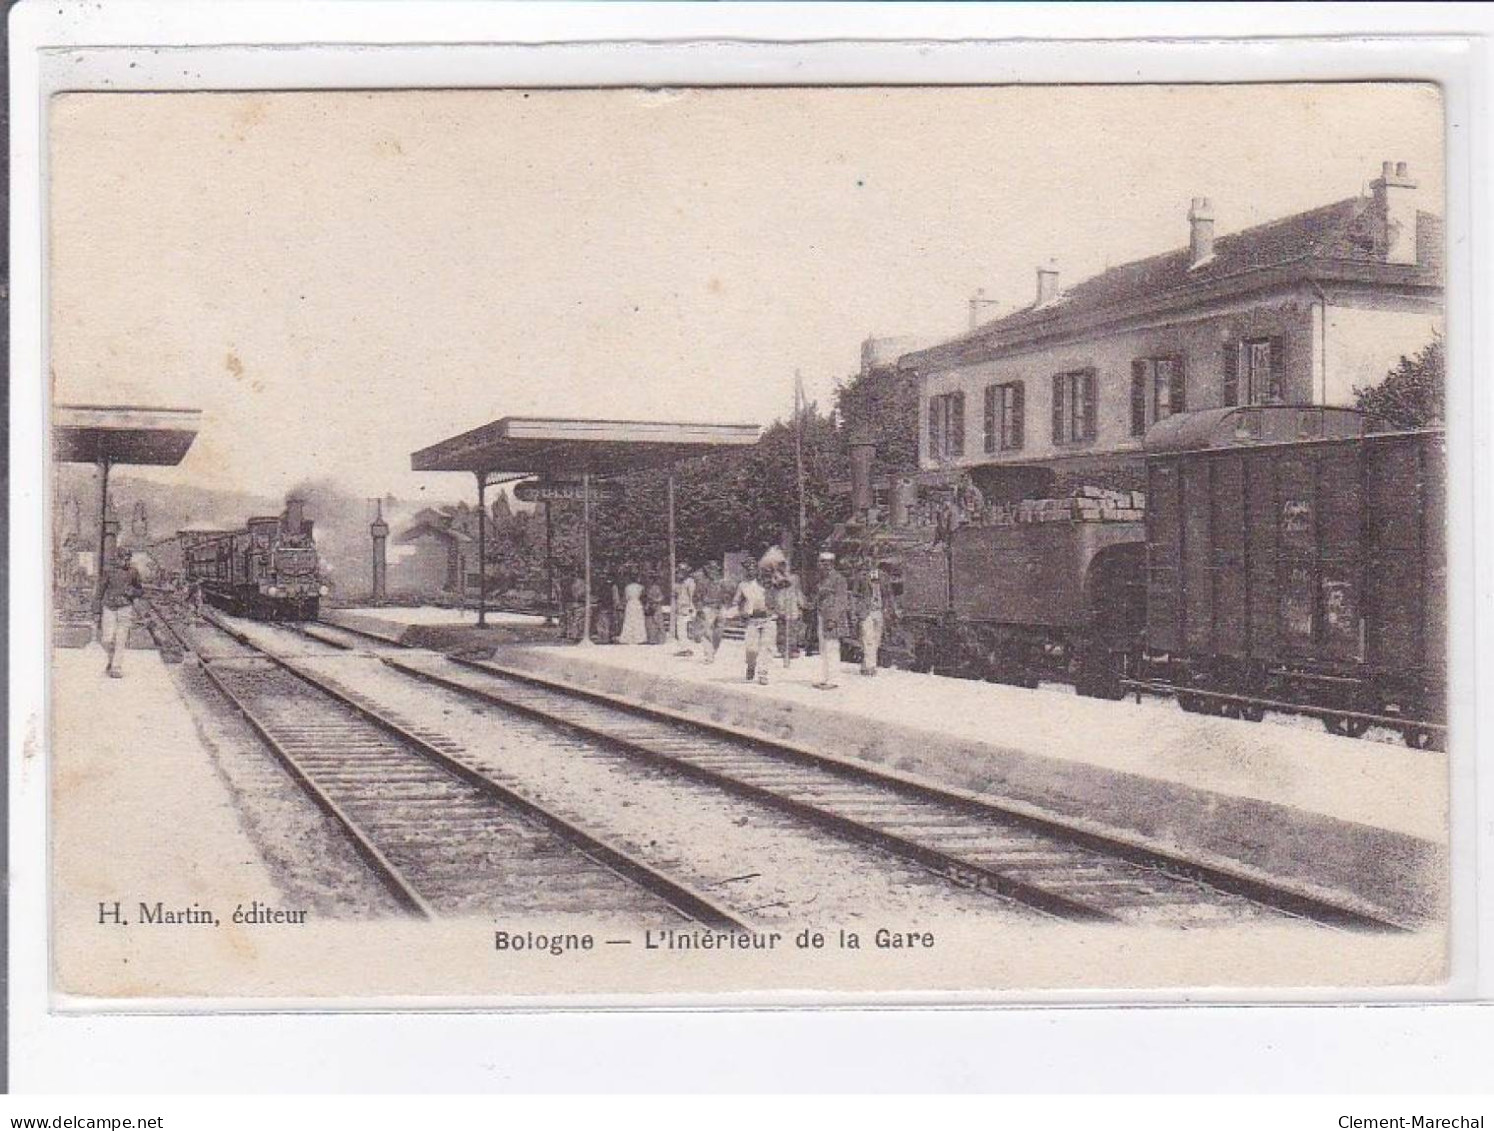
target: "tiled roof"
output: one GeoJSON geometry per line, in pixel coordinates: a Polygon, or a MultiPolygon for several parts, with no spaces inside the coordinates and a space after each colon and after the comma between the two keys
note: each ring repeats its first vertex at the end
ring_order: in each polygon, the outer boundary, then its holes
{"type": "MultiPolygon", "coordinates": [[[[1383,227],[1375,221],[1372,198],[1357,196],[1215,239],[1211,259],[1190,268],[1191,253],[1188,247],[1111,268],[1077,283],[1046,303],[1033,305],[983,325],[942,345],[907,355],[903,364],[940,361],[1042,331],[1060,333],[1069,322],[1138,300],[1157,300],[1171,295],[1182,301],[1195,292],[1253,272],[1309,261],[1340,264],[1351,272],[1356,265],[1386,269],[1383,227]]],[[[1417,265],[1399,268],[1419,282],[1441,285],[1443,270],[1443,222],[1435,213],[1417,212],[1417,265]]]]}
{"type": "Polygon", "coordinates": [[[463,528],[470,515],[448,505],[434,508],[424,508],[414,515],[409,525],[395,536],[395,544],[408,544],[427,534],[462,542],[474,541],[473,534],[463,528]]]}

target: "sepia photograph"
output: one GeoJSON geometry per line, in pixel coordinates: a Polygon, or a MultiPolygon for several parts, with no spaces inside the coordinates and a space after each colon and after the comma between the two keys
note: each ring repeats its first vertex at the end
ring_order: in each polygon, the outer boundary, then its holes
{"type": "Polygon", "coordinates": [[[1099,85],[662,87],[56,93],[45,107],[49,568],[48,872],[53,993],[61,1003],[452,1002],[893,1001],[1241,993],[1436,991],[1451,973],[1450,756],[1466,739],[1450,706],[1446,202],[1443,92],[1432,82],[1099,85]]]}

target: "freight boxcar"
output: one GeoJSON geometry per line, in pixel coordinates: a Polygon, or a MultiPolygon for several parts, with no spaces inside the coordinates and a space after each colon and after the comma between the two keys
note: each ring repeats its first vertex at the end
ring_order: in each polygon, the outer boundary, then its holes
{"type": "Polygon", "coordinates": [[[1444,448],[1441,430],[1363,434],[1364,418],[1352,410],[1315,407],[1256,406],[1194,412],[1153,427],[1146,437],[1148,482],[1145,639],[1140,675],[1174,688],[1184,709],[1252,718],[1282,706],[1319,715],[1335,733],[1357,735],[1376,722],[1399,725],[1413,746],[1435,743],[1445,715],[1445,613],[1444,448]]]}
{"type": "Polygon", "coordinates": [[[1356,410],[1317,406],[1246,406],[1179,414],[1154,426],[1145,440],[1145,490],[1126,503],[1086,487],[1071,498],[1031,499],[987,509],[981,521],[946,530],[845,523],[830,540],[855,588],[876,568],[887,611],[886,662],[919,670],[1033,686],[1041,678],[1070,680],[1082,695],[1118,699],[1131,690],[1174,694],[1185,710],[1257,720],[1270,709],[1317,716],[1333,732],[1356,737],[1375,724],[1397,728],[1414,747],[1436,745],[1445,727],[1445,610],[1444,449],[1441,429],[1377,434],[1356,410]]]}

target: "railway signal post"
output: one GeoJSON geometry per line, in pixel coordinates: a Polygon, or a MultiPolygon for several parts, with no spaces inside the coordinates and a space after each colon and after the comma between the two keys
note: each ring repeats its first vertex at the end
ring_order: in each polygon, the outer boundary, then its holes
{"type": "Polygon", "coordinates": [[[478,471],[476,475],[478,490],[478,616],[477,623],[480,628],[486,626],[486,507],[485,494],[488,482],[486,471],[478,471]]]}
{"type": "Polygon", "coordinates": [[[383,604],[387,598],[387,554],[386,547],[389,528],[382,515],[382,500],[376,500],[376,516],[370,527],[373,553],[372,570],[372,597],[376,605],[383,604]]]}

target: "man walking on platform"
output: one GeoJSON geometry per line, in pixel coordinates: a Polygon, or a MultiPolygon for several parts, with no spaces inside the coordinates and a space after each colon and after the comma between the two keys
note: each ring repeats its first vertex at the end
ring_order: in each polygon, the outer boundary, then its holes
{"type": "Polygon", "coordinates": [[[719,565],[714,561],[709,561],[692,577],[695,583],[694,597],[697,608],[697,627],[705,655],[704,663],[713,664],[722,639],[721,619],[724,605],[727,599],[719,565]]]}
{"type": "Polygon", "coordinates": [[[744,641],[746,662],[746,680],[764,685],[768,684],[768,670],[776,633],[776,623],[768,592],[758,580],[759,569],[749,564],[742,582],[738,585],[733,600],[733,610],[745,623],[744,641]]]}
{"type": "Polygon", "coordinates": [[[840,642],[849,609],[849,591],[846,579],[835,566],[835,554],[823,551],[819,556],[820,574],[815,593],[816,615],[820,656],[821,678],[814,686],[820,689],[829,689],[837,686],[834,679],[840,665],[840,642]]]}
{"type": "Polygon", "coordinates": [[[801,634],[804,600],[804,596],[798,576],[786,562],[777,587],[777,607],[778,611],[780,648],[784,668],[790,667],[792,658],[801,645],[801,634]]]}
{"type": "Polygon", "coordinates": [[[108,655],[107,674],[112,678],[123,678],[123,653],[127,649],[130,632],[134,622],[134,601],[144,595],[140,574],[131,562],[131,555],[128,549],[121,548],[116,551],[115,561],[107,567],[104,580],[100,641],[108,655]]]}
{"type": "Polygon", "coordinates": [[[585,636],[584,624],[587,595],[586,583],[582,576],[577,576],[571,582],[569,588],[569,602],[566,609],[565,633],[567,640],[579,644],[585,636]]]}
{"type": "Polygon", "coordinates": [[[676,656],[693,657],[694,651],[689,639],[687,625],[695,617],[694,584],[688,563],[679,563],[673,583],[673,593],[671,605],[671,633],[679,646],[676,656]]]}

